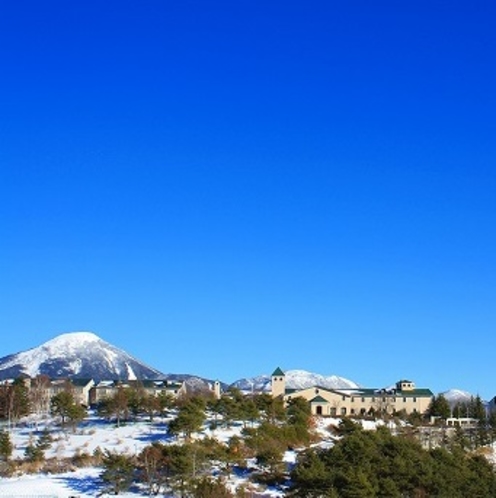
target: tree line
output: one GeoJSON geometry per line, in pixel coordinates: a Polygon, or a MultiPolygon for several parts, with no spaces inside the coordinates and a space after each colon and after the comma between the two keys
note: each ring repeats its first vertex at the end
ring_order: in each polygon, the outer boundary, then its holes
{"type": "Polygon", "coordinates": [[[303,498],[371,498],[378,497],[401,498],[425,498],[429,497],[444,498],[464,498],[469,497],[488,498],[496,496],[496,477],[493,467],[484,456],[465,451],[455,444],[448,448],[424,449],[416,439],[402,435],[393,435],[386,427],[378,427],[376,431],[365,431],[357,424],[345,418],[338,429],[341,437],[331,449],[308,450],[301,454],[291,476],[293,485],[291,496],[303,498]]]}

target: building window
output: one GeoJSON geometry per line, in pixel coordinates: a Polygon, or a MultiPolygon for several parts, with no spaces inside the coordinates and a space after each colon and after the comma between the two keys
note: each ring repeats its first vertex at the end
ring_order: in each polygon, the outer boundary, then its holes
{"type": "Polygon", "coordinates": [[[407,400],[407,399],[405,396],[403,399],[404,404],[406,402],[407,400]]]}
{"type": "Polygon", "coordinates": [[[341,415],[346,415],[347,412],[346,407],[342,407],[341,410],[341,415]]]}
{"type": "Polygon", "coordinates": [[[350,409],[350,414],[354,415],[355,413],[355,409],[353,408],[350,409]]]}
{"type": "Polygon", "coordinates": [[[366,402],[365,401],[365,399],[363,396],[361,399],[362,403],[366,402]]]}
{"type": "Polygon", "coordinates": [[[351,397],[351,402],[354,402],[354,397],[351,397]]]}
{"type": "Polygon", "coordinates": [[[344,394],[342,397],[343,402],[344,401],[346,400],[346,396],[344,394]]]}
{"type": "Polygon", "coordinates": [[[413,401],[414,403],[418,400],[417,399],[416,397],[413,397],[413,401]]]}

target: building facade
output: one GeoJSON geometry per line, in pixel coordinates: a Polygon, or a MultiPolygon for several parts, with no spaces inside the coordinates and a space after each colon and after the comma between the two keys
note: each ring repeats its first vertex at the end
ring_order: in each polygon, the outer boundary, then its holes
{"type": "Polygon", "coordinates": [[[361,416],[380,413],[387,413],[391,414],[401,412],[408,414],[417,413],[422,414],[426,412],[434,394],[428,388],[416,388],[414,382],[407,380],[399,380],[394,387],[377,389],[371,388],[361,388],[331,389],[317,385],[302,389],[296,389],[286,388],[284,372],[279,368],[272,374],[272,396],[277,397],[281,396],[286,403],[293,398],[301,397],[307,400],[310,404],[312,414],[317,415],[336,417],[347,416],[361,416]]]}

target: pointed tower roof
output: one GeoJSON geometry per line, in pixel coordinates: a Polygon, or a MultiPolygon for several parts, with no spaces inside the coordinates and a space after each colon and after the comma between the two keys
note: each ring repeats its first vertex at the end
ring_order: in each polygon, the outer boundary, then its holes
{"type": "Polygon", "coordinates": [[[272,374],[272,376],[285,376],[284,372],[278,367],[272,374]]]}

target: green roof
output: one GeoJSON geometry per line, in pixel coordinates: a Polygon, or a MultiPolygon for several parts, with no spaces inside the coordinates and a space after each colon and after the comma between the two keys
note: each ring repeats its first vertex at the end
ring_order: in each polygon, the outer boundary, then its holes
{"type": "Polygon", "coordinates": [[[321,396],[319,395],[310,400],[310,403],[324,403],[328,404],[328,401],[321,396]]]}
{"type": "Polygon", "coordinates": [[[284,372],[278,367],[272,374],[272,376],[285,376],[284,372]]]}
{"type": "MultiPolygon", "coordinates": [[[[396,397],[424,397],[433,396],[432,390],[425,388],[417,388],[417,389],[401,391],[401,390],[388,391],[384,391],[380,389],[366,388],[360,388],[355,390],[347,390],[347,394],[352,396],[359,397],[361,396],[366,397],[381,397],[385,396],[396,397]]],[[[339,392],[339,389],[336,390],[339,392]]]]}

